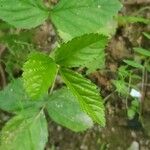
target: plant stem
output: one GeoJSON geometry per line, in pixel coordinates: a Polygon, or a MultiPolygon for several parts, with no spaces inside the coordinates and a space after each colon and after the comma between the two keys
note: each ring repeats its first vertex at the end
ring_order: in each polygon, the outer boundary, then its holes
{"type": "Polygon", "coordinates": [[[58,65],[58,69],[57,69],[55,77],[51,88],[49,94],[51,95],[55,86],[55,83],[59,69],[59,67],[58,65]]]}

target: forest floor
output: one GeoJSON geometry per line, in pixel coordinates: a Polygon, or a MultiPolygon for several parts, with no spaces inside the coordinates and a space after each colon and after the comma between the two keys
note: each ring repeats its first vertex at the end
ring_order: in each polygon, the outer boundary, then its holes
{"type": "MultiPolygon", "coordinates": [[[[141,33],[150,31],[150,25],[145,25],[141,23],[136,23],[132,24],[128,24],[120,25],[117,30],[116,34],[112,38],[109,43],[106,49],[107,56],[106,61],[106,68],[109,72],[102,71],[98,71],[93,73],[88,76],[94,82],[101,88],[103,97],[110,95],[107,100],[106,105],[106,112],[107,124],[105,128],[101,128],[96,125],[92,128],[82,133],[75,133],[71,131],[56,124],[50,120],[49,123],[49,141],[47,144],[46,150],[110,150],[125,150],[129,149],[134,150],[150,150],[150,91],[150,87],[146,86],[147,90],[143,108],[144,112],[143,120],[144,124],[141,124],[138,120],[138,116],[131,120],[128,119],[126,112],[126,107],[123,98],[118,96],[117,94],[111,94],[114,90],[110,81],[116,78],[115,77],[118,68],[122,63],[122,59],[133,58],[133,47],[141,46],[146,48],[150,47],[150,42],[143,37],[141,33]]],[[[43,26],[36,30],[36,35],[33,40],[39,47],[45,51],[48,51],[54,47],[55,47],[56,35],[51,24],[46,22],[43,26]]],[[[137,12],[149,4],[150,6],[150,0],[128,0],[124,2],[124,6],[120,14],[127,15],[131,15],[137,12]]],[[[2,111],[0,114],[0,126],[2,127],[5,122],[9,119],[9,115],[2,111]]],[[[5,72],[3,72],[3,80],[1,80],[1,87],[4,87],[7,83],[8,80],[5,72]]],[[[146,10],[140,13],[140,16],[150,18],[150,12],[146,10]]],[[[0,47],[0,58],[2,52],[5,48],[2,44],[0,47]]],[[[16,76],[19,76],[20,72],[16,72],[16,76]]],[[[0,68],[1,72],[4,69],[0,68]]]]}

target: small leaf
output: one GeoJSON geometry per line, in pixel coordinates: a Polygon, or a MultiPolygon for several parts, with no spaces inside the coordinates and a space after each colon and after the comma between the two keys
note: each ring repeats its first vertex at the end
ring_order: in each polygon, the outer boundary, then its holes
{"type": "Polygon", "coordinates": [[[26,94],[26,93],[23,87],[23,83],[22,79],[17,79],[13,81],[10,84],[4,88],[4,90],[0,91],[0,109],[2,109],[9,112],[20,112],[22,110],[32,107],[38,107],[36,106],[41,107],[43,102],[39,101],[35,103],[34,101],[30,101],[29,99],[30,99],[26,94]]]}
{"type": "Polygon", "coordinates": [[[136,61],[128,60],[122,60],[128,65],[136,68],[143,69],[143,66],[137,62],[136,61]]]}
{"type": "Polygon", "coordinates": [[[0,19],[1,19],[16,27],[21,28],[32,28],[37,26],[41,24],[48,18],[49,12],[45,7],[42,1],[43,0],[1,0],[0,3],[0,19]]]}
{"type": "Polygon", "coordinates": [[[47,108],[49,116],[56,122],[61,125],[66,127],[72,130],[77,132],[86,130],[88,128],[92,127],[93,123],[90,117],[81,110],[79,104],[78,104],[76,99],[74,96],[68,89],[64,88],[62,89],[57,91],[52,95],[48,98],[51,99],[48,101],[47,108]]]}
{"type": "Polygon", "coordinates": [[[124,79],[130,75],[130,72],[127,68],[127,66],[121,66],[120,68],[119,66],[118,73],[119,77],[122,79],[124,79]]]}
{"type": "Polygon", "coordinates": [[[24,112],[13,118],[6,124],[2,130],[1,136],[1,140],[0,149],[3,150],[43,150],[47,141],[48,137],[47,123],[43,112],[30,111],[29,110],[25,112],[24,112]]]}
{"type": "Polygon", "coordinates": [[[129,94],[129,88],[127,84],[124,80],[125,79],[121,80],[113,80],[112,82],[116,88],[116,91],[120,94],[124,96],[130,95],[129,94]]]}
{"type": "Polygon", "coordinates": [[[118,18],[119,24],[123,24],[134,23],[139,23],[137,22],[145,24],[150,24],[150,20],[146,18],[141,17],[137,16],[139,17],[133,16],[118,16],[118,18]]]}
{"type": "Polygon", "coordinates": [[[29,56],[28,60],[24,65],[23,69],[24,71],[23,76],[24,82],[24,86],[28,94],[33,98],[38,98],[42,96],[47,93],[48,93],[48,89],[52,84],[53,83],[58,70],[57,66],[53,60],[48,56],[44,54],[36,52],[34,53],[33,53],[29,56]]]}
{"type": "Polygon", "coordinates": [[[143,32],[143,35],[148,39],[150,39],[150,34],[146,32],[143,32]]]}
{"type": "Polygon", "coordinates": [[[127,110],[127,114],[129,119],[133,119],[135,117],[136,113],[139,113],[140,105],[140,104],[138,99],[134,99],[133,101],[132,99],[131,105],[127,110]]]}
{"type": "Polygon", "coordinates": [[[147,50],[143,48],[134,48],[134,51],[138,53],[147,57],[150,57],[150,50],[147,50]]]}
{"type": "Polygon", "coordinates": [[[62,69],[61,72],[61,74],[66,84],[71,91],[76,97],[78,100],[81,107],[94,121],[98,123],[102,126],[105,126],[105,114],[104,107],[102,99],[99,94],[99,91],[98,91],[96,86],[87,79],[83,78],[81,75],[70,70],[64,69],[62,69]]]}
{"type": "Polygon", "coordinates": [[[88,65],[94,61],[94,59],[95,59],[99,57],[99,56],[104,54],[104,49],[107,43],[107,37],[103,36],[104,35],[94,34],[87,34],[89,35],[84,35],[80,37],[75,38],[67,43],[65,43],[56,50],[55,54],[55,58],[56,62],[62,66],[69,67],[76,67],[83,66],[83,67],[87,66],[87,67],[91,65],[88,65]]]}
{"type": "Polygon", "coordinates": [[[68,1],[64,0],[60,0],[58,4],[55,6],[51,12],[51,17],[52,21],[57,28],[60,35],[64,40],[68,40],[74,37],[82,35],[88,33],[95,33],[99,32],[100,28],[106,27],[106,23],[107,25],[118,12],[121,7],[121,3],[117,0],[81,0],[74,0],[68,1]]]}

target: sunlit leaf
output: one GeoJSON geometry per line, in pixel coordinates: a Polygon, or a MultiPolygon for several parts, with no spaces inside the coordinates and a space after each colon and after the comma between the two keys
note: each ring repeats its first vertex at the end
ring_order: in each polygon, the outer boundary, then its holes
{"type": "Polygon", "coordinates": [[[31,97],[35,99],[40,97],[48,93],[48,89],[52,84],[54,81],[55,77],[57,73],[57,66],[53,60],[48,56],[44,54],[36,52],[35,53],[31,53],[29,57],[27,62],[25,63],[23,68],[24,72],[23,71],[24,86],[27,92],[31,97]]]}
{"type": "Polygon", "coordinates": [[[87,79],[81,76],[81,75],[70,70],[64,69],[62,69],[61,72],[61,74],[66,84],[71,91],[76,97],[79,102],[79,103],[81,107],[94,121],[98,123],[102,126],[105,126],[105,111],[102,98],[101,98],[98,90],[96,86],[87,79]]]}
{"type": "Polygon", "coordinates": [[[95,58],[98,62],[105,62],[104,55],[104,49],[106,45],[108,40],[105,36],[97,34],[88,34],[80,37],[75,38],[72,40],[66,43],[65,43],[58,48],[55,53],[55,59],[58,64],[60,64],[60,66],[71,67],[77,67],[81,66],[83,67],[92,68],[91,63],[95,62],[95,58]],[[102,60],[97,60],[100,59],[102,60]]]}

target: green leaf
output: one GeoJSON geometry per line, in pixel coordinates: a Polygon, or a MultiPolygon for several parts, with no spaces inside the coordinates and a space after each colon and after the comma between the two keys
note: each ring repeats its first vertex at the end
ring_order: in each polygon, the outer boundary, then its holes
{"type": "Polygon", "coordinates": [[[117,15],[117,13],[120,9],[121,7],[121,3],[117,0],[74,0],[68,1],[64,0],[60,0],[58,4],[54,7],[51,13],[51,17],[52,21],[57,28],[60,35],[63,39],[68,40],[74,37],[82,35],[86,33],[95,33],[99,32],[100,28],[105,27],[107,23],[111,20],[112,21],[113,16],[117,15]]]}
{"type": "Polygon", "coordinates": [[[123,60],[126,64],[135,68],[143,69],[143,66],[142,65],[135,61],[129,60],[123,60]]]}
{"type": "Polygon", "coordinates": [[[49,116],[56,122],[61,125],[66,127],[72,130],[77,132],[86,130],[88,128],[92,127],[93,123],[90,117],[81,110],[79,105],[77,102],[76,98],[68,89],[64,88],[62,89],[57,91],[52,95],[48,98],[51,99],[48,101],[47,108],[49,116]]]}
{"type": "Polygon", "coordinates": [[[136,113],[139,113],[140,107],[140,103],[138,99],[134,99],[133,101],[132,99],[131,105],[127,110],[127,114],[129,119],[133,119],[135,117],[136,113]]]}
{"type": "Polygon", "coordinates": [[[119,66],[118,73],[119,78],[123,79],[123,80],[130,75],[130,71],[126,68],[129,66],[121,66],[120,68],[119,66]]]}
{"type": "Polygon", "coordinates": [[[134,47],[134,51],[140,54],[145,56],[150,57],[150,51],[143,48],[137,48],[139,47],[135,48],[134,47]]]}
{"type": "Polygon", "coordinates": [[[127,84],[124,80],[125,79],[121,80],[112,80],[112,82],[116,88],[116,91],[123,96],[125,96],[129,95],[129,88],[127,84]]]}
{"type": "Polygon", "coordinates": [[[28,109],[28,112],[23,112],[25,113],[20,114],[9,121],[2,130],[1,135],[1,142],[0,149],[3,150],[43,150],[47,141],[48,135],[47,124],[44,113],[42,111],[39,113],[32,111],[34,110],[30,111],[28,109]]]}
{"type": "Polygon", "coordinates": [[[42,2],[42,0],[1,0],[0,3],[0,19],[1,19],[18,28],[32,28],[37,26],[43,23],[47,18],[49,14],[48,10],[47,10],[42,2]]]}
{"type": "Polygon", "coordinates": [[[88,68],[87,73],[88,74],[92,73],[98,69],[104,69],[105,67],[105,55],[106,55],[104,50],[101,49],[101,50],[97,57],[92,61],[87,63],[86,67],[88,68]]]}
{"type": "Polygon", "coordinates": [[[35,101],[30,101],[28,96],[27,96],[25,91],[23,87],[23,84],[22,79],[18,79],[13,81],[10,84],[4,88],[4,90],[0,91],[0,109],[2,109],[9,112],[19,112],[24,109],[25,109],[39,105],[39,107],[41,106],[40,103],[34,102],[35,101]]]}
{"type": "Polygon", "coordinates": [[[56,50],[55,55],[55,59],[57,63],[61,66],[70,67],[77,67],[81,66],[85,67],[86,66],[88,67],[90,63],[91,63],[102,54],[103,56],[104,52],[104,49],[107,43],[107,37],[103,36],[104,35],[94,34],[88,34],[80,37],[75,38],[72,40],[66,43],[65,43],[56,50]]]}
{"type": "Polygon", "coordinates": [[[143,32],[143,35],[148,39],[150,39],[150,34],[146,32],[143,32]]]}
{"type": "Polygon", "coordinates": [[[28,94],[34,99],[41,97],[47,93],[48,93],[48,89],[53,83],[57,73],[58,68],[54,61],[50,57],[46,55],[41,53],[35,52],[36,53],[31,53],[29,57],[27,62],[25,63],[23,68],[24,72],[23,71],[24,86],[28,94]]]}
{"type": "Polygon", "coordinates": [[[123,24],[134,23],[139,23],[137,22],[145,24],[150,24],[150,20],[142,17],[137,16],[139,17],[133,16],[118,16],[118,18],[119,24],[123,24]]]}
{"type": "Polygon", "coordinates": [[[87,79],[83,78],[81,75],[70,70],[64,69],[62,69],[61,72],[61,74],[66,84],[74,95],[76,96],[82,109],[96,122],[100,124],[101,126],[105,126],[105,116],[104,107],[102,99],[99,94],[99,91],[98,91],[96,86],[87,79]]]}

